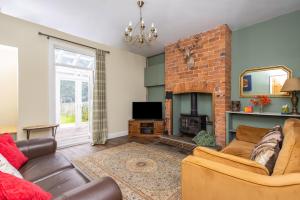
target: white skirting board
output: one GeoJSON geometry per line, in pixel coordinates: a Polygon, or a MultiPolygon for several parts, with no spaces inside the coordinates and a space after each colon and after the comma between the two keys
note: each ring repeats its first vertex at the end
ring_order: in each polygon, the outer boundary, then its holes
{"type": "Polygon", "coordinates": [[[108,139],[117,138],[118,137],[127,136],[128,135],[128,131],[127,130],[125,131],[116,132],[112,133],[108,133],[108,139]]]}

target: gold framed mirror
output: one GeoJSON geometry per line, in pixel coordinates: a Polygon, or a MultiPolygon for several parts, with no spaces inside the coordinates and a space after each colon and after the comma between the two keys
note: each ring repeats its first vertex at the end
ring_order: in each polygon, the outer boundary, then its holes
{"type": "Polygon", "coordinates": [[[281,92],[281,88],[286,80],[292,77],[292,70],[286,66],[270,66],[266,67],[254,67],[246,69],[240,76],[240,97],[253,97],[259,95],[266,95],[272,97],[289,97],[289,93],[285,92],[281,92]]]}

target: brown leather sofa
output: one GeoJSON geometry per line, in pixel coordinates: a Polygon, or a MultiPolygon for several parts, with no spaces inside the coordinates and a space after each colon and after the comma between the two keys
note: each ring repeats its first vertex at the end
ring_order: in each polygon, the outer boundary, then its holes
{"type": "Polygon", "coordinates": [[[194,150],[193,155],[189,156],[182,161],[182,200],[200,200],[198,199],[212,200],[220,199],[225,200],[252,200],[256,199],[263,200],[298,200],[300,192],[300,119],[287,119],[283,129],[284,138],[282,148],[278,157],[272,174],[270,174],[267,168],[260,164],[250,160],[250,154],[255,145],[266,133],[267,129],[244,126],[240,126],[237,130],[236,139],[234,140],[220,152],[205,148],[199,147],[194,150]]]}
{"type": "Polygon", "coordinates": [[[17,142],[17,145],[22,152],[29,158],[29,161],[19,170],[25,179],[38,185],[46,191],[52,194],[53,198],[56,200],[77,200],[81,199],[88,200],[122,200],[122,195],[120,189],[114,180],[109,177],[103,177],[102,179],[95,181],[90,181],[81,173],[60,153],[56,152],[57,144],[55,140],[51,138],[41,138],[37,139],[32,139],[17,142]]]}

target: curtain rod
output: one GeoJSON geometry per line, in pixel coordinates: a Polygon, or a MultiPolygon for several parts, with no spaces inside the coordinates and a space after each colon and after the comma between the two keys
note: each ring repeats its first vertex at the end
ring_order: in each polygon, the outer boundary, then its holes
{"type": "MultiPolygon", "coordinates": [[[[97,48],[90,46],[82,44],[68,40],[54,36],[42,33],[43,32],[38,32],[39,35],[47,37],[47,39],[52,38],[60,40],[71,43],[85,47],[92,49],[97,50],[97,48]]],[[[104,51],[105,53],[110,54],[110,51],[104,51]]]]}

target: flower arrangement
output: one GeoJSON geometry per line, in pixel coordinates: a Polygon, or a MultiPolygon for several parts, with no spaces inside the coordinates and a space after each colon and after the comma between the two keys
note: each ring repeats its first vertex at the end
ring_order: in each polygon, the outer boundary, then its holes
{"type": "Polygon", "coordinates": [[[250,102],[253,106],[260,106],[260,111],[262,112],[263,110],[263,106],[265,106],[271,103],[272,101],[268,96],[264,95],[257,95],[259,96],[255,96],[254,99],[251,99],[250,102]]]}

